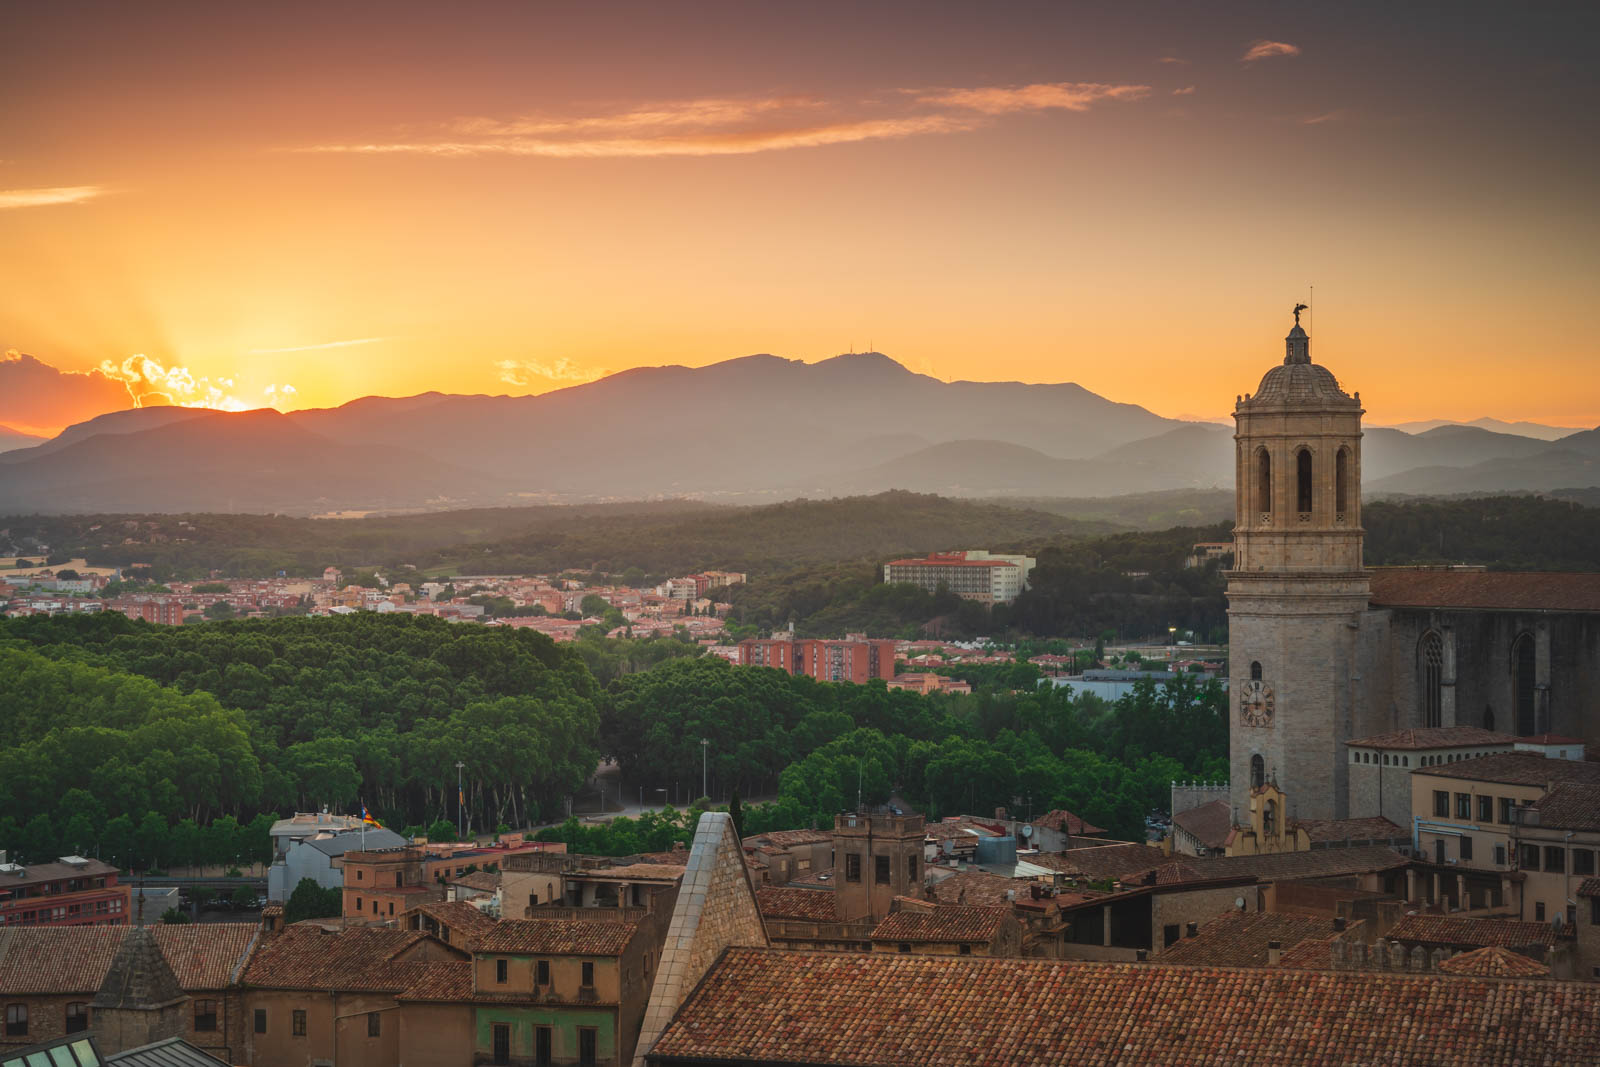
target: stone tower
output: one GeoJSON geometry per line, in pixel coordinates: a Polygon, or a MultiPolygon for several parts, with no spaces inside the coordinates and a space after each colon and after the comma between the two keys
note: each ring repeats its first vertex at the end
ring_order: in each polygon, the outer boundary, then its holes
{"type": "Polygon", "coordinates": [[[921,814],[837,814],[833,833],[835,857],[834,891],[836,911],[844,921],[867,919],[875,924],[890,914],[895,896],[920,896],[924,875],[922,864],[926,834],[924,818],[921,814]]]}
{"type": "Polygon", "coordinates": [[[1244,395],[1236,404],[1236,511],[1234,568],[1228,575],[1230,662],[1230,793],[1236,824],[1249,810],[1250,790],[1272,779],[1286,793],[1289,817],[1309,819],[1344,818],[1347,802],[1345,741],[1351,736],[1353,673],[1358,616],[1368,608],[1369,577],[1363,569],[1360,483],[1361,406],[1359,396],[1346,395],[1330,370],[1311,362],[1309,337],[1300,326],[1298,307],[1282,364],[1267,371],[1255,395],[1244,395]]]}

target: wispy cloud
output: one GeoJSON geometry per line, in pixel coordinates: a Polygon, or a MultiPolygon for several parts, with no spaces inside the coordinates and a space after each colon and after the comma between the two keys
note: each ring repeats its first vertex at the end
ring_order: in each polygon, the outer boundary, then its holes
{"type": "Polygon", "coordinates": [[[81,203],[103,195],[107,192],[102,186],[81,186],[0,190],[0,209],[12,209],[81,203]]]}
{"type": "Polygon", "coordinates": [[[1194,95],[1196,92],[1196,87],[1192,85],[1172,90],[1172,95],[1181,96],[1194,95]]]}
{"type": "Polygon", "coordinates": [[[1266,58],[1282,56],[1295,56],[1301,54],[1301,49],[1297,46],[1289,43],[1266,40],[1254,41],[1242,57],[1242,62],[1251,62],[1266,58]]]}
{"type": "Polygon", "coordinates": [[[604,114],[466,118],[395,139],[316,145],[300,151],[360,154],[406,154],[451,157],[494,155],[575,159],[745,155],[762,152],[966,132],[1011,113],[1052,110],[1085,111],[1098,102],[1140,100],[1150,92],[1149,86],[1062,82],[1019,86],[901,90],[877,99],[840,104],[809,96],[783,96],[743,100],[712,98],[647,105],[604,114]]]}
{"type": "Polygon", "coordinates": [[[1157,59],[1157,63],[1168,64],[1186,64],[1188,61],[1179,57],[1168,55],[1157,59]]]}
{"type": "Polygon", "coordinates": [[[1349,117],[1349,112],[1344,109],[1339,109],[1300,120],[1305,125],[1318,125],[1327,123],[1343,121],[1349,117]]]}
{"type": "Polygon", "coordinates": [[[338,348],[371,344],[381,342],[389,338],[383,337],[369,337],[304,345],[274,348],[256,349],[249,350],[249,354],[254,355],[286,353],[338,348]]]}
{"type": "Polygon", "coordinates": [[[608,375],[610,371],[603,368],[581,369],[564,357],[550,363],[528,360],[501,360],[494,363],[502,382],[520,388],[547,383],[552,384],[565,382],[576,383],[589,382],[608,375]]]}

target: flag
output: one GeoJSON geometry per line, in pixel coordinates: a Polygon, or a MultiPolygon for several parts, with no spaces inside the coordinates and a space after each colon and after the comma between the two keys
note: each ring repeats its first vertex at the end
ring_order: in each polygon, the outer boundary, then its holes
{"type": "Polygon", "coordinates": [[[369,825],[382,828],[377,818],[373,817],[363,803],[361,814],[363,825],[369,825]]]}

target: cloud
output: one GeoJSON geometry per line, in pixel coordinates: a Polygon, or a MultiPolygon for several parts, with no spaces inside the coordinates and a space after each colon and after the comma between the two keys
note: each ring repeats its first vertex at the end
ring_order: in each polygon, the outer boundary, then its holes
{"type": "Polygon", "coordinates": [[[0,358],[0,424],[25,432],[51,436],[64,427],[110,411],[129,408],[133,404],[123,383],[96,370],[85,372],[64,371],[12,348],[0,358]]]}
{"type": "Polygon", "coordinates": [[[0,210],[81,203],[105,194],[107,190],[99,186],[75,186],[27,189],[0,190],[0,210]]]}
{"type": "Polygon", "coordinates": [[[1338,109],[1301,120],[1303,125],[1316,125],[1345,120],[1348,116],[1348,111],[1344,109],[1338,109]]]}
{"type": "Polygon", "coordinates": [[[581,369],[564,356],[553,363],[544,363],[528,360],[501,360],[494,363],[502,382],[520,388],[542,384],[551,385],[564,382],[571,383],[583,383],[607,376],[611,372],[603,368],[581,369]]]}
{"type": "Polygon", "coordinates": [[[1297,46],[1289,43],[1265,40],[1256,40],[1242,57],[1241,62],[1252,62],[1260,59],[1281,56],[1295,56],[1301,54],[1301,49],[1297,46]]]}
{"type": "Polygon", "coordinates": [[[249,350],[249,354],[254,355],[284,353],[327,349],[363,345],[381,342],[388,339],[385,337],[372,337],[296,346],[249,350]]]}
{"type": "Polygon", "coordinates": [[[1168,64],[1185,64],[1189,61],[1178,57],[1167,55],[1169,56],[1163,56],[1157,59],[1157,63],[1168,64]]]}
{"type": "Polygon", "coordinates": [[[1196,87],[1192,85],[1172,90],[1172,95],[1181,96],[1193,95],[1196,91],[1196,87]]]}
{"type": "Polygon", "coordinates": [[[109,360],[103,360],[97,372],[110,380],[121,381],[134,407],[169,405],[207,408],[226,411],[241,411],[280,404],[289,400],[297,392],[292,385],[270,386],[263,391],[263,402],[256,402],[237,396],[235,379],[224,377],[195,376],[188,368],[175,365],[167,366],[142,354],[135,354],[116,364],[109,360]]]}
{"type": "Polygon", "coordinates": [[[1050,110],[1085,111],[1098,102],[1142,99],[1150,92],[1149,86],[1062,82],[1021,86],[903,90],[879,99],[840,104],[809,96],[782,96],[742,100],[711,98],[648,105],[606,114],[457,119],[419,135],[395,139],[308,146],[299,151],[357,154],[409,154],[449,158],[493,155],[556,158],[634,158],[688,156],[727,156],[971,131],[1009,113],[1050,110]]]}
{"type": "Polygon", "coordinates": [[[1145,85],[1116,85],[1100,83],[1039,83],[1016,87],[992,87],[948,90],[921,97],[923,102],[973,110],[990,116],[1018,112],[1062,109],[1079,112],[1087,111],[1093,104],[1105,101],[1125,101],[1142,99],[1150,93],[1150,87],[1145,85]]]}

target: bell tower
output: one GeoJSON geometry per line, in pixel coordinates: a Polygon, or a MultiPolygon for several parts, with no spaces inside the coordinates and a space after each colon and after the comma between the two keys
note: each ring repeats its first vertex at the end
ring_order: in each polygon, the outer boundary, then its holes
{"type": "Polygon", "coordinates": [[[1268,370],[1255,394],[1241,396],[1236,403],[1236,498],[1234,569],[1228,573],[1230,664],[1230,793],[1236,824],[1248,813],[1251,790],[1273,780],[1285,793],[1289,817],[1308,819],[1344,818],[1347,806],[1347,765],[1343,742],[1350,738],[1357,619],[1368,607],[1370,584],[1363,567],[1360,486],[1361,407],[1359,394],[1347,395],[1329,370],[1311,361],[1309,336],[1298,321],[1303,305],[1297,305],[1282,364],[1268,370]]]}

